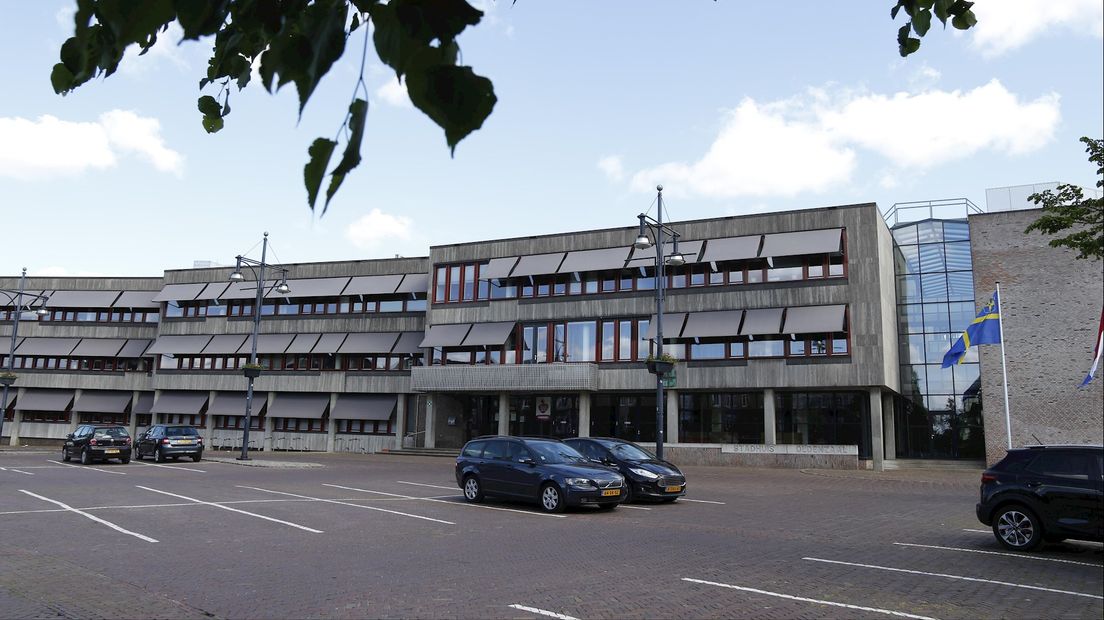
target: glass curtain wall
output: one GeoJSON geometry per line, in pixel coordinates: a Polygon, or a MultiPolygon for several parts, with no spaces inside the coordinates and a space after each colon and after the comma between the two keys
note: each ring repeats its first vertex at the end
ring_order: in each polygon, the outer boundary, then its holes
{"type": "Polygon", "coordinates": [[[943,356],[975,316],[972,266],[968,225],[965,219],[948,220],[930,219],[893,227],[892,232],[896,244],[895,269],[897,281],[897,306],[903,400],[896,407],[896,454],[900,458],[969,459],[985,458],[981,414],[980,373],[976,346],[969,349],[963,363],[947,369],[940,368],[943,356]]]}
{"type": "Polygon", "coordinates": [[[654,393],[628,393],[624,394],[596,394],[591,397],[591,409],[590,437],[614,437],[631,441],[654,442],[656,438],[656,402],[654,393]]]}
{"type": "Polygon", "coordinates": [[[526,395],[510,397],[510,434],[514,436],[542,436],[560,438],[577,437],[579,417],[577,395],[563,395],[533,396],[526,395]]]}

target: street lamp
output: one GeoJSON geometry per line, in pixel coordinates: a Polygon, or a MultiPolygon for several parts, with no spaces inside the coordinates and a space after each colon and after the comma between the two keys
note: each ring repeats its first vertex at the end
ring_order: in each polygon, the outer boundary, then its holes
{"type": "MultiPolygon", "coordinates": [[[[655,342],[657,346],[656,359],[664,354],[662,329],[665,282],[665,264],[677,267],[685,264],[685,258],[678,250],[679,233],[663,224],[662,185],[657,185],[657,217],[653,219],[645,214],[639,214],[639,232],[633,247],[639,250],[645,250],[653,246],[649,232],[655,236],[656,318],[656,335],[655,342]],[[664,232],[672,237],[672,253],[664,257],[664,232]]],[[[663,460],[663,452],[665,425],[665,407],[663,377],[664,373],[656,372],[656,455],[658,459],[663,460]]]]}
{"type": "Polygon", "coordinates": [[[265,231],[262,246],[262,254],[260,262],[238,254],[235,270],[229,277],[230,282],[242,282],[245,278],[240,269],[244,266],[249,268],[257,282],[253,321],[251,352],[249,364],[250,368],[245,368],[245,374],[248,378],[242,446],[238,460],[250,460],[248,453],[254,381],[259,374],[257,367],[257,344],[263,299],[265,292],[265,267],[272,267],[280,271],[280,278],[275,281],[274,289],[277,294],[286,295],[291,291],[287,283],[287,269],[277,265],[270,265],[266,263],[267,246],[269,233],[265,231]]]}
{"type": "MultiPolygon", "coordinates": [[[[3,386],[0,398],[0,436],[2,436],[2,427],[8,404],[8,393],[10,384],[15,380],[12,375],[19,320],[24,310],[29,310],[30,306],[23,301],[25,297],[29,297],[33,300],[41,300],[44,305],[50,296],[38,294],[27,294],[24,289],[27,270],[24,266],[20,279],[19,290],[0,289],[0,295],[4,295],[12,306],[12,330],[9,350],[2,376],[0,382],[3,386]]],[[[40,316],[48,314],[48,310],[41,306],[35,312],[40,316]]]]}

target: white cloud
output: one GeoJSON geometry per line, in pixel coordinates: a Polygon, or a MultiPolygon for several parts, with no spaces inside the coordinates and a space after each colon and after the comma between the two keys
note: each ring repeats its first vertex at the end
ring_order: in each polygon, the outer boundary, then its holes
{"type": "Polygon", "coordinates": [[[933,87],[941,79],[942,75],[940,71],[924,63],[922,64],[909,76],[908,81],[911,88],[915,90],[927,89],[933,87]]]}
{"type": "Polygon", "coordinates": [[[35,121],[18,117],[0,117],[0,175],[25,180],[74,175],[89,170],[101,170],[117,166],[120,154],[133,153],[150,161],[158,170],[181,175],[183,170],[183,156],[165,145],[160,133],[159,121],[154,118],[142,117],[130,111],[112,110],[100,116],[99,122],[70,122],[46,114],[35,121]]]}
{"type": "Polygon", "coordinates": [[[345,234],[347,239],[357,247],[363,249],[375,249],[374,246],[380,241],[392,239],[409,240],[411,236],[412,220],[407,217],[387,214],[376,208],[352,223],[347,228],[345,234]]]}
{"type": "Polygon", "coordinates": [[[397,79],[389,79],[375,91],[375,98],[380,101],[395,107],[406,108],[411,108],[412,104],[410,100],[404,84],[397,79]]]}
{"type": "Polygon", "coordinates": [[[612,155],[601,158],[597,163],[597,167],[611,180],[619,182],[623,179],[625,175],[623,163],[621,157],[617,155],[612,155]]]}
{"type": "Polygon", "coordinates": [[[1063,31],[1094,36],[1099,39],[1104,37],[1104,3],[1099,0],[980,0],[972,8],[979,22],[969,32],[973,33],[972,45],[984,55],[990,57],[997,56],[1020,47],[1049,32],[1063,31]]]}
{"type": "Polygon", "coordinates": [[[792,196],[805,192],[822,192],[849,182],[857,167],[857,150],[862,149],[889,161],[871,164],[890,167],[878,173],[882,187],[892,187],[901,171],[907,168],[913,174],[987,150],[1015,155],[1033,151],[1051,141],[1060,118],[1059,96],[1052,93],[1025,103],[996,80],[967,92],[928,90],[918,93],[874,94],[844,89],[809,89],[806,94],[786,100],[761,103],[747,98],[725,117],[717,137],[702,158],[692,162],[669,162],[633,174],[631,188],[649,193],[656,183],[664,183],[670,192],[714,198],[757,196],[792,196]]]}

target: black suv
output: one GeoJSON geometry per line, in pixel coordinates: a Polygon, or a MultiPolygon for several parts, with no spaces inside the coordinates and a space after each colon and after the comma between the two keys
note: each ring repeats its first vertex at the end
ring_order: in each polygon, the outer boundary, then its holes
{"type": "Polygon", "coordinates": [[[604,509],[613,509],[622,501],[624,478],[611,468],[593,463],[570,446],[556,439],[489,436],[475,439],[466,443],[457,459],[455,469],[456,480],[468,502],[480,502],[485,495],[536,501],[545,512],[562,513],[568,505],[595,505],[604,509]]]}
{"type": "Polygon", "coordinates": [[[1104,542],[1104,446],[1036,446],[1009,450],[1005,458],[984,472],[981,478],[980,501],[976,507],[977,518],[986,525],[990,525],[999,543],[1008,549],[1022,551],[1033,549],[1044,541],[1056,542],[1066,538],[1104,542]]]}
{"type": "Polygon", "coordinates": [[[145,456],[153,456],[156,462],[161,463],[170,457],[175,461],[181,456],[190,456],[194,462],[199,462],[202,458],[204,448],[203,439],[195,428],[188,426],[158,424],[150,427],[135,440],[134,457],[140,460],[145,456]]]}
{"type": "Polygon", "coordinates": [[[634,443],[614,438],[570,438],[563,441],[593,461],[614,467],[626,478],[625,495],[625,502],[631,502],[635,499],[646,499],[673,502],[686,493],[686,479],[680,470],[673,464],[664,460],[659,460],[652,454],[634,443]]]}
{"type": "Polygon", "coordinates": [[[81,463],[86,465],[90,464],[95,460],[104,460],[116,458],[125,464],[130,462],[132,449],[132,442],[126,427],[119,425],[101,425],[85,424],[80,426],[72,433],[68,434],[62,449],[62,460],[68,462],[75,456],[79,457],[81,463]]]}

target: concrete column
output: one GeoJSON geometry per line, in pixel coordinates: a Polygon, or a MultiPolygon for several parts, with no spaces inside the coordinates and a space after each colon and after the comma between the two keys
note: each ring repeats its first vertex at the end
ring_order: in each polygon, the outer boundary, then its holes
{"type": "Polygon", "coordinates": [[[510,393],[500,393],[498,396],[498,434],[504,436],[510,433],[510,393]]]}
{"type": "Polygon", "coordinates": [[[406,415],[407,395],[403,393],[396,394],[396,408],[394,433],[395,437],[395,448],[400,449],[403,447],[403,441],[406,415]]]}
{"type": "Polygon", "coordinates": [[[871,457],[874,471],[884,471],[884,457],[882,405],[882,397],[880,388],[870,388],[869,395],[870,408],[871,450],[871,457]]]}
{"type": "Polygon", "coordinates": [[[436,414],[435,401],[435,395],[431,394],[427,397],[426,408],[426,419],[425,430],[424,447],[429,448],[434,448],[436,443],[435,438],[435,418],[436,414]]]}
{"type": "MultiPolygon", "coordinates": [[[[74,410],[70,410],[70,416],[69,433],[74,432],[79,424],[79,413],[74,410]]],[[[76,389],[74,393],[74,403],[79,400],[82,393],[82,389],[76,389]]]]}
{"type": "Polygon", "coordinates": [[[336,430],[337,426],[336,421],[332,415],[337,403],[337,394],[331,392],[329,402],[329,410],[330,414],[328,418],[327,429],[326,452],[334,452],[336,444],[336,430]]]}
{"type": "MultiPolygon", "coordinates": [[[[266,452],[271,452],[273,449],[273,441],[274,419],[266,415],[264,418],[262,442],[261,441],[262,449],[266,452]]],[[[276,397],[277,392],[268,392],[267,401],[267,407],[271,410],[271,405],[276,397]]]]}
{"type": "MultiPolygon", "coordinates": [[[[4,428],[8,430],[10,438],[9,445],[12,446],[18,446],[20,442],[20,428],[22,413],[20,410],[13,410],[13,420],[10,422],[5,422],[4,428]]],[[[1,415],[4,412],[0,412],[1,415]]]]}
{"type": "Polygon", "coordinates": [[[775,393],[774,389],[769,388],[764,390],[763,399],[764,397],[764,444],[769,445],[776,445],[777,441],[776,434],[776,422],[775,393]]]}
{"type": "MultiPolygon", "coordinates": [[[[204,432],[206,440],[206,447],[210,447],[214,433],[215,425],[214,416],[209,413],[205,414],[205,428],[204,432]]],[[[213,390],[209,391],[208,412],[216,397],[218,391],[213,390]]]]}
{"type": "Polygon", "coordinates": [[[665,409],[665,443],[670,444],[679,442],[679,405],[678,390],[667,390],[665,393],[666,398],[665,409]]]}
{"type": "MultiPolygon", "coordinates": [[[[10,440],[9,445],[16,445],[15,440],[18,431],[18,427],[22,419],[22,410],[16,407],[13,411],[13,420],[10,440]]],[[[13,396],[13,391],[17,403],[24,399],[26,388],[16,388],[13,390],[9,387],[9,404],[13,396]]],[[[67,432],[72,432],[72,428],[71,430],[67,432]]]]}
{"type": "MultiPolygon", "coordinates": [[[[152,407],[151,406],[150,421],[150,426],[160,423],[159,417],[161,416],[157,413],[152,411],[152,407]]],[[[154,405],[159,400],[162,390],[156,389],[154,391],[154,405]]]]}
{"type": "Polygon", "coordinates": [[[895,430],[894,399],[894,395],[891,391],[887,390],[882,393],[882,401],[883,411],[882,415],[883,423],[884,459],[889,460],[896,460],[895,446],[896,434],[895,430]]]}
{"type": "Polygon", "coordinates": [[[578,437],[590,437],[590,414],[591,394],[588,392],[582,392],[579,395],[578,437]]]}
{"type": "MultiPolygon", "coordinates": [[[[133,413],[133,411],[139,400],[141,392],[137,390],[132,391],[131,412],[129,418],[128,431],[132,438],[137,436],[137,414],[133,413]]],[[[210,433],[208,433],[208,443],[210,440],[210,433]]]]}

